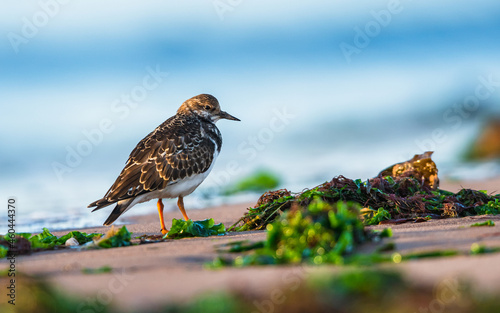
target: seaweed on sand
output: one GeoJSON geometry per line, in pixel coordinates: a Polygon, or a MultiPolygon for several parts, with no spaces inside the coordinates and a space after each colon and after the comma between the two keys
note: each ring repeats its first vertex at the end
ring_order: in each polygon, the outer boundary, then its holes
{"type": "MultiPolygon", "coordinates": [[[[394,242],[386,242],[373,253],[367,253],[358,248],[365,242],[377,242],[384,237],[392,237],[392,229],[388,228],[381,231],[366,229],[359,217],[361,207],[358,203],[341,201],[331,204],[320,199],[316,198],[305,207],[300,207],[299,203],[294,203],[290,209],[282,214],[274,221],[266,226],[267,234],[266,240],[257,242],[240,241],[224,245],[227,249],[219,249],[219,256],[206,266],[215,269],[227,266],[241,267],[259,265],[303,264],[316,265],[328,264],[339,265],[372,265],[377,263],[388,262],[398,263],[408,260],[465,255],[462,251],[452,249],[424,251],[402,255],[396,251],[391,253],[395,248],[394,242]]],[[[485,247],[474,243],[469,254],[496,253],[500,251],[500,247],[485,247]]]]}
{"type": "Polygon", "coordinates": [[[354,180],[341,176],[335,177],[330,181],[299,193],[292,193],[285,189],[267,192],[262,196],[253,208],[249,208],[247,213],[228,229],[234,231],[257,230],[263,229],[283,212],[296,205],[305,209],[316,197],[327,203],[333,204],[339,201],[348,201],[355,202],[362,206],[361,215],[366,225],[377,224],[386,220],[415,221],[419,222],[432,218],[442,218],[486,214],[500,214],[500,194],[494,195],[489,195],[484,191],[465,189],[455,193],[439,189],[438,169],[431,159],[432,152],[427,152],[421,155],[417,155],[409,161],[396,164],[382,171],[377,177],[363,181],[359,179],[354,180]]]}
{"type": "Polygon", "coordinates": [[[72,231],[65,235],[60,237],[53,235],[47,228],[43,228],[43,232],[38,234],[22,233],[0,235],[0,259],[5,257],[9,254],[19,255],[22,254],[29,254],[35,251],[58,249],[67,248],[69,244],[65,243],[71,238],[76,243],[71,246],[90,248],[111,248],[131,245],[131,234],[124,225],[123,227],[119,229],[112,227],[105,236],[99,233],[94,233],[88,234],[78,231],[72,231]]]}
{"type": "Polygon", "coordinates": [[[225,245],[228,249],[219,249],[219,256],[211,263],[206,266],[210,268],[218,268],[226,266],[234,266],[239,267],[259,265],[297,264],[320,265],[324,264],[343,265],[371,265],[384,262],[399,263],[403,261],[426,258],[448,257],[450,256],[489,253],[497,253],[500,249],[496,247],[484,247],[477,244],[472,244],[470,253],[452,249],[423,251],[402,255],[396,251],[391,253],[395,248],[394,242],[387,242],[372,253],[367,253],[357,248],[366,242],[377,242],[384,237],[392,237],[392,231],[389,227],[381,231],[377,231],[366,229],[359,217],[361,207],[358,203],[340,201],[334,204],[327,203],[319,199],[315,199],[306,207],[302,208],[296,203],[276,220],[266,226],[267,234],[266,240],[257,242],[235,242],[225,245]]]}
{"type": "Polygon", "coordinates": [[[59,237],[52,234],[46,227],[41,233],[33,235],[30,233],[9,233],[4,235],[0,235],[0,258],[6,257],[9,253],[17,255],[29,254],[34,251],[62,248],[66,247],[65,244],[68,239],[73,238],[80,246],[93,240],[93,238],[102,235],[97,233],[88,234],[77,231],[73,231],[63,236],[59,237]]]}
{"type": "MultiPolygon", "coordinates": [[[[237,257],[234,261],[234,265],[241,266],[263,264],[286,264],[307,263],[319,265],[324,263],[335,264],[340,264],[344,262],[344,256],[352,254],[355,248],[362,243],[375,237],[389,236],[390,232],[378,233],[365,231],[362,221],[358,218],[360,206],[356,203],[339,201],[333,205],[316,198],[303,210],[296,204],[276,221],[267,225],[267,240],[260,244],[253,244],[250,249],[240,245],[236,250],[231,246],[230,252],[238,252],[256,249],[252,253],[237,257]]],[[[221,258],[214,262],[214,266],[219,262],[225,263],[232,262],[221,258]]]]}
{"type": "Polygon", "coordinates": [[[269,191],[265,193],[259,198],[255,207],[249,208],[247,213],[237,222],[228,229],[228,231],[236,230],[241,231],[255,229],[263,229],[268,224],[275,220],[282,213],[290,208],[295,199],[291,192],[285,189],[281,189],[274,191],[269,191]],[[237,224],[241,224],[238,227],[237,224]]]}

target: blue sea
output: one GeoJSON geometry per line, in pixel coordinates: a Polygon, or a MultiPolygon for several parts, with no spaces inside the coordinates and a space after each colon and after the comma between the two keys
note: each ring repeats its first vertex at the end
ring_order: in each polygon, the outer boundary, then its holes
{"type": "MultiPolygon", "coordinates": [[[[120,172],[136,143],[175,112],[183,101],[202,92],[218,97],[222,109],[239,118],[241,122],[221,120],[218,124],[224,139],[222,151],[210,176],[186,201],[186,208],[193,209],[222,204],[257,200],[256,193],[222,198],[220,191],[258,169],[269,169],[281,178],[281,186],[296,192],[339,176],[367,179],[391,164],[411,158],[414,154],[432,150],[442,178],[456,179],[469,178],[481,179],[500,175],[500,166],[495,162],[468,164],[460,158],[489,117],[500,115],[500,3],[496,1],[467,2],[445,1],[359,1],[355,4],[337,1],[313,1],[300,3],[252,1],[193,1],[189,4],[152,1],[145,3],[122,1],[119,6],[93,1],[79,2],[48,0],[27,3],[8,2],[0,13],[0,99],[4,113],[0,117],[0,198],[6,209],[9,196],[17,199],[16,230],[35,232],[48,225],[51,230],[101,225],[111,208],[91,213],[87,205],[103,196],[120,172]]],[[[125,215],[154,213],[157,209],[154,202],[137,205],[125,215]]],[[[7,230],[7,209],[0,216],[0,234],[7,230]]],[[[165,202],[168,209],[176,209],[175,200],[165,202]]]]}

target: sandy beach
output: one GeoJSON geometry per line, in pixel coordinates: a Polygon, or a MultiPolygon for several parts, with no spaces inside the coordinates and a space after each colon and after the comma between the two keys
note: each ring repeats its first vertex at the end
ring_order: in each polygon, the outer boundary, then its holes
{"type": "MultiPolygon", "coordinates": [[[[17,270],[22,273],[45,278],[62,291],[96,303],[111,302],[114,306],[128,310],[160,307],[169,302],[187,301],[197,295],[220,290],[243,290],[264,296],[275,290],[285,290],[292,287],[297,280],[314,273],[342,271],[345,267],[325,266],[318,267],[286,266],[265,266],[242,268],[226,268],[218,270],[209,270],[204,266],[218,255],[216,249],[219,245],[238,240],[260,241],[266,237],[265,231],[251,231],[240,233],[230,233],[225,236],[202,238],[192,238],[120,248],[82,251],[68,249],[38,252],[29,255],[17,257],[17,270]],[[109,265],[113,272],[100,274],[84,274],[81,270],[87,268],[94,269],[109,265]]],[[[450,249],[469,251],[472,243],[479,243],[491,247],[500,247],[500,216],[476,216],[472,217],[434,220],[423,223],[408,223],[392,226],[394,236],[383,240],[395,242],[397,252],[404,253],[450,249]],[[492,219],[497,225],[493,227],[467,227],[473,223],[492,219]]],[[[385,264],[378,266],[398,268],[413,280],[434,285],[445,279],[462,278],[469,280],[482,290],[500,290],[499,271],[495,270],[500,261],[500,254],[488,254],[476,256],[456,256],[403,262],[397,265],[385,264]]],[[[241,217],[252,203],[244,203],[189,211],[190,217],[194,220],[212,218],[229,226],[241,217]]],[[[125,222],[134,236],[158,234],[159,228],[157,215],[147,215],[121,219],[117,226],[125,222]]],[[[500,179],[477,182],[464,182],[442,183],[441,188],[456,191],[463,187],[495,191],[500,184],[500,179]]],[[[172,218],[181,218],[180,211],[168,212],[168,228],[172,218]]],[[[110,227],[97,227],[81,230],[87,232],[104,232],[110,227]]],[[[30,294],[18,294],[18,301],[29,301],[30,294]]],[[[367,251],[373,250],[377,244],[372,242],[361,248],[367,251]]],[[[1,271],[9,266],[4,258],[0,263],[1,271]]],[[[382,229],[387,225],[377,225],[369,228],[382,229]]],[[[53,232],[60,237],[68,231],[53,232]]],[[[83,303],[82,309],[91,304],[83,303]]]]}

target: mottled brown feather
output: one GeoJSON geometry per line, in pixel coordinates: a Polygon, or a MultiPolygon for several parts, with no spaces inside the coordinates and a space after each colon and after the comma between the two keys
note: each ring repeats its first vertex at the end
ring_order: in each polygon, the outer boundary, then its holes
{"type": "Polygon", "coordinates": [[[142,140],[137,145],[130,155],[124,168],[119,176],[103,198],[92,203],[89,207],[97,206],[95,210],[116,202],[122,200],[133,198],[151,191],[163,189],[171,183],[189,176],[207,171],[213,161],[214,151],[219,152],[222,144],[220,133],[214,123],[209,120],[197,118],[191,115],[179,113],[168,119],[142,140]]]}

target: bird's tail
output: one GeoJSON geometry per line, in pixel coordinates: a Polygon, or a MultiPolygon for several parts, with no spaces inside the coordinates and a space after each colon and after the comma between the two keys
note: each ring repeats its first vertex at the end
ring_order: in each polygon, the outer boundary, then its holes
{"type": "Polygon", "coordinates": [[[134,199],[132,198],[128,199],[119,201],[107,219],[104,223],[105,226],[110,225],[121,215],[130,208],[130,206],[134,199]]]}
{"type": "Polygon", "coordinates": [[[91,208],[96,207],[91,211],[93,212],[97,210],[99,210],[114,203],[116,203],[116,201],[109,201],[105,198],[103,198],[93,202],[86,207],[91,208]]]}

